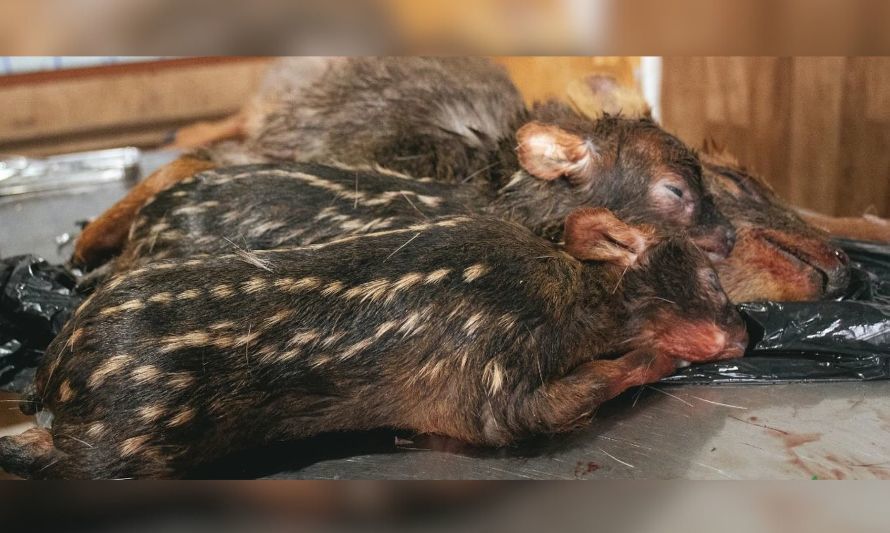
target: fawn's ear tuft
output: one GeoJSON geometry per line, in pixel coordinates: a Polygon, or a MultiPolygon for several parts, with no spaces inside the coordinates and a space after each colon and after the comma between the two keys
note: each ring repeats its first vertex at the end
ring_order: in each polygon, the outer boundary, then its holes
{"type": "Polygon", "coordinates": [[[565,223],[565,250],[578,260],[609,262],[624,267],[633,267],[640,257],[655,241],[655,233],[653,228],[644,225],[638,226],[629,225],[619,219],[610,211],[604,208],[582,208],[571,213],[565,223]]]}

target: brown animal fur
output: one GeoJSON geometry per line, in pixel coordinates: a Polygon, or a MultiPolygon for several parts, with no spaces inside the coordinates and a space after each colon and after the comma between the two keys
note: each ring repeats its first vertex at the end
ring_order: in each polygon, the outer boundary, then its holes
{"type": "MultiPolygon", "coordinates": [[[[748,173],[735,157],[709,139],[704,144],[700,156],[703,167],[703,179],[719,210],[734,226],[737,238],[732,252],[717,268],[721,282],[732,300],[738,302],[762,300],[794,301],[819,299],[836,295],[844,289],[849,279],[848,261],[844,253],[830,242],[826,233],[808,223],[811,219],[799,216],[778,197],[765,181],[748,173]]],[[[609,76],[593,76],[574,85],[569,93],[576,107],[593,116],[599,116],[604,112],[614,112],[616,107],[635,109],[639,116],[650,116],[650,111],[641,94],[636,90],[620,86],[609,76]]],[[[819,216],[837,230],[841,225],[837,219],[819,216]]]]}
{"type": "Polygon", "coordinates": [[[156,194],[183,180],[188,178],[201,171],[216,167],[214,163],[198,155],[186,155],[163,167],[140,182],[122,199],[86,226],[76,242],[72,260],[76,265],[82,266],[95,267],[119,252],[125,242],[131,225],[139,209],[156,194]]]}
{"type": "Polygon", "coordinates": [[[573,245],[568,250],[538,237],[519,225],[493,218],[465,216],[434,218],[414,226],[297,248],[160,261],[111,279],[88,299],[49,348],[28,406],[52,411],[52,428],[0,439],[0,467],[26,477],[179,477],[200,464],[246,448],[331,431],[396,427],[451,436],[474,444],[505,445],[532,434],[567,431],[583,423],[597,405],[629,387],[654,380],[672,371],[678,359],[713,360],[740,355],[746,336],[743,322],[725,297],[705,256],[686,239],[655,237],[650,230],[629,226],[601,208],[577,213],[567,222],[573,245]],[[626,251],[624,257],[599,243],[603,239],[626,251]],[[674,329],[685,332],[681,339],[664,335],[674,329]]]}
{"type": "MultiPolygon", "coordinates": [[[[697,243],[717,259],[727,254],[732,239],[730,226],[718,214],[702,185],[698,161],[687,147],[649,121],[608,116],[595,121],[584,119],[568,106],[551,101],[526,110],[517,91],[502,70],[479,58],[352,58],[310,62],[318,68],[302,69],[301,59],[289,60],[271,71],[269,86],[281,85],[259,100],[245,125],[247,136],[242,144],[225,143],[212,148],[212,159],[219,164],[274,161],[299,161],[356,165],[376,164],[417,177],[429,176],[440,182],[467,183],[499,211],[548,238],[559,240],[565,216],[579,206],[605,206],[629,221],[652,223],[665,230],[688,230],[697,243]],[[288,76],[295,71],[307,73],[305,77],[288,76]]],[[[79,252],[86,257],[88,241],[79,252]]]]}

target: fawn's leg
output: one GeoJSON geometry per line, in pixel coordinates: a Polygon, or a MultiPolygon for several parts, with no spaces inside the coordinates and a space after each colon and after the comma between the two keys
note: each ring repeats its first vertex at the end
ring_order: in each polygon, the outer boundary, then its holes
{"type": "Polygon", "coordinates": [[[672,373],[676,367],[675,360],[655,353],[647,349],[638,349],[613,360],[595,360],[582,364],[566,375],[543,385],[532,394],[518,410],[517,415],[525,418],[525,427],[532,432],[560,432],[570,430],[584,424],[596,407],[632,387],[654,382],[672,373]]]}
{"type": "Polygon", "coordinates": [[[824,230],[834,237],[857,239],[890,244],[890,220],[871,215],[865,215],[861,217],[832,217],[804,209],[798,208],[797,212],[807,223],[824,230]]]}
{"type": "Polygon", "coordinates": [[[130,227],[139,209],[154,195],[201,171],[210,169],[216,166],[213,162],[195,156],[185,155],[159,169],[133,187],[124,198],[119,201],[86,226],[76,242],[72,261],[77,266],[94,268],[118,253],[125,243],[130,227]]]}
{"type": "Polygon", "coordinates": [[[163,148],[192,149],[211,145],[224,140],[243,138],[245,134],[245,117],[243,111],[217,121],[203,121],[184,126],[176,131],[173,142],[163,148]]]}

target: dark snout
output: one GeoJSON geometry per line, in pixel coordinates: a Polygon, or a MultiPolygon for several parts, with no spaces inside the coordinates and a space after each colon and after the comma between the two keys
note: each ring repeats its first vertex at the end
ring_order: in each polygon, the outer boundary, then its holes
{"type": "Polygon", "coordinates": [[[740,314],[733,306],[728,306],[721,321],[721,325],[727,334],[724,347],[721,353],[721,358],[731,358],[744,356],[749,340],[746,324],[740,314]]]}
{"type": "Polygon", "coordinates": [[[849,258],[843,250],[832,246],[827,255],[828,260],[824,262],[824,273],[826,278],[825,289],[826,297],[832,297],[841,295],[846,290],[850,283],[851,275],[849,264],[849,258]]]}
{"type": "Polygon", "coordinates": [[[822,298],[830,298],[842,294],[848,287],[851,277],[849,258],[841,249],[822,238],[785,232],[777,230],[764,230],[759,233],[763,239],[774,247],[786,254],[799,264],[801,268],[809,268],[820,276],[822,283],[822,298]]]}
{"type": "Polygon", "coordinates": [[[719,262],[727,258],[731,252],[735,244],[736,236],[735,230],[729,225],[719,225],[710,227],[700,228],[693,229],[690,233],[690,237],[696,245],[705,253],[712,262],[719,262]]]}

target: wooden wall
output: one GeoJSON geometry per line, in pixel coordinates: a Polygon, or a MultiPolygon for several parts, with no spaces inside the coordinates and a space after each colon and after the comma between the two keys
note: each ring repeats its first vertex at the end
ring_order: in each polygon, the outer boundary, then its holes
{"type": "Polygon", "coordinates": [[[253,92],[268,62],[267,58],[193,58],[0,76],[0,153],[39,155],[129,145],[152,147],[165,143],[172,130],[195,121],[221,118],[237,111],[253,92]]]}
{"type": "Polygon", "coordinates": [[[782,196],[797,205],[836,215],[860,214],[867,211],[890,217],[890,58],[735,58],[665,57],[662,103],[664,125],[692,145],[698,145],[708,136],[726,145],[744,163],[768,179],[782,196]]]}

